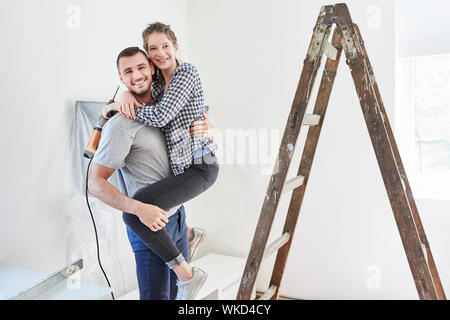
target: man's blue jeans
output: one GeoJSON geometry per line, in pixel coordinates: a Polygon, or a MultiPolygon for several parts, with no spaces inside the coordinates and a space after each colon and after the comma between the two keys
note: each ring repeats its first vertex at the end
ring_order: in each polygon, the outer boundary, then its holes
{"type": "MultiPolygon", "coordinates": [[[[177,277],[173,270],[170,269],[166,262],[150,249],[134,251],[135,257],[137,274],[140,296],[140,300],[174,300],[177,292],[177,287],[176,283],[177,277]]],[[[182,205],[179,210],[173,215],[169,217],[169,221],[164,228],[178,249],[187,261],[188,259],[188,241],[185,211],[182,205]]]]}

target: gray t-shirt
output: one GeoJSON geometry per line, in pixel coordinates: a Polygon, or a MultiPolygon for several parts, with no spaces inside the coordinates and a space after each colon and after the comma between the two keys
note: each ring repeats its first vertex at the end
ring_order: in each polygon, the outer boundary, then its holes
{"type": "MultiPolygon", "coordinates": [[[[137,122],[117,114],[107,121],[103,128],[98,148],[93,159],[93,162],[112,169],[116,169],[120,192],[125,195],[132,197],[136,191],[145,186],[149,185],[166,177],[172,174],[170,168],[165,138],[163,134],[159,128],[146,126],[137,122]]],[[[170,209],[167,217],[175,213],[178,207],[170,209]]]]}

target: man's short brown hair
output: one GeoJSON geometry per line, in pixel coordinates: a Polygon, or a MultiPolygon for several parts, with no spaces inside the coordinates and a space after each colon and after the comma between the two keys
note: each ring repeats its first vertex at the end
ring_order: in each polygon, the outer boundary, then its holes
{"type": "Polygon", "coordinates": [[[139,52],[143,54],[148,60],[150,63],[150,61],[147,55],[143,50],[138,47],[129,47],[124,49],[119,53],[119,54],[116,61],[116,65],[119,72],[120,72],[119,67],[119,60],[123,57],[130,57],[135,55],[139,53],[139,52]]]}

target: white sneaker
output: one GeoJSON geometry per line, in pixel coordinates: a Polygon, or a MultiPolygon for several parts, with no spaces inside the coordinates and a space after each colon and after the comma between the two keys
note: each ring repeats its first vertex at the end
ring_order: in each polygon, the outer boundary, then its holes
{"type": "Polygon", "coordinates": [[[207,273],[199,268],[193,266],[193,277],[189,280],[184,282],[178,281],[177,282],[178,289],[177,293],[176,300],[194,300],[202,286],[203,286],[207,278],[207,273]]]}
{"type": "Polygon", "coordinates": [[[189,242],[189,262],[193,262],[192,261],[196,253],[199,246],[204,239],[206,235],[206,230],[197,227],[193,227],[192,232],[193,230],[194,238],[190,241],[189,242]]]}

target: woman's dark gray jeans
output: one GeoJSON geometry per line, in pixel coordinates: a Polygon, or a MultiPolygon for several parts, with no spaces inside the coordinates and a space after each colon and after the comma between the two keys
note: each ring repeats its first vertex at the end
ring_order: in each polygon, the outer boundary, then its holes
{"type": "MultiPolygon", "coordinates": [[[[218,175],[219,168],[216,157],[211,153],[207,153],[200,158],[194,159],[193,164],[180,175],[173,175],[138,190],[132,198],[145,203],[155,205],[166,211],[185,202],[194,198],[209,188],[215,181],[218,175]]],[[[139,238],[144,243],[165,261],[171,269],[185,260],[183,256],[173,242],[164,228],[155,232],[145,225],[140,220],[136,215],[130,214],[123,212],[123,219],[126,224],[139,238]]]]}

